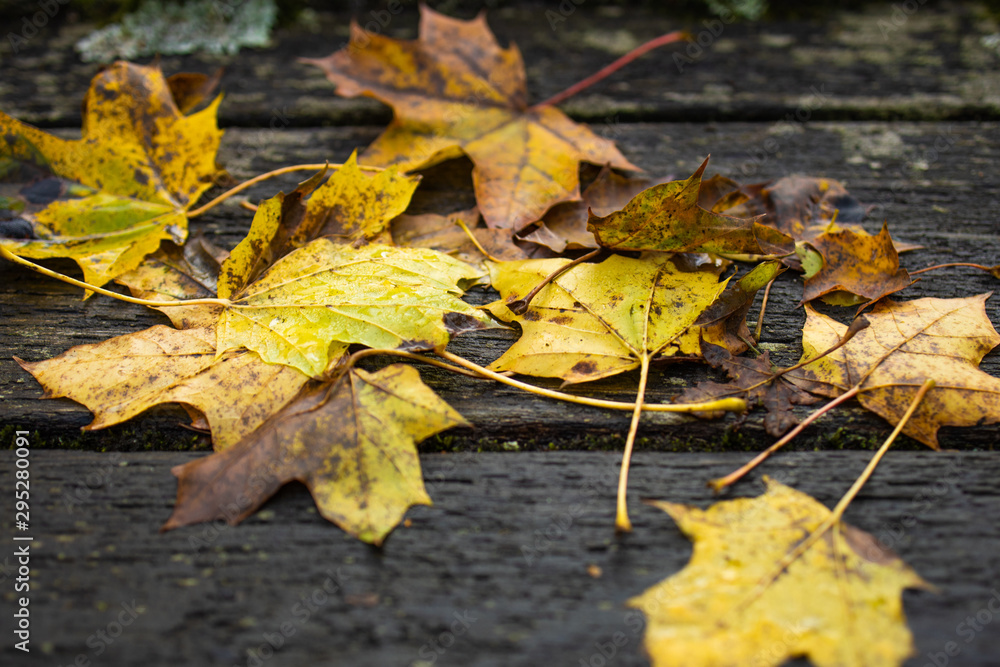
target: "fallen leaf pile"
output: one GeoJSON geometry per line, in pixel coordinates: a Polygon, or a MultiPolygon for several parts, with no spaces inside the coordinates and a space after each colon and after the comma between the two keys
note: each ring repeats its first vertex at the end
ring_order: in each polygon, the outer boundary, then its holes
{"type": "MultiPolygon", "coordinates": [[[[179,495],[164,530],[222,518],[234,524],[253,514],[281,486],[296,479],[308,485],[321,515],[361,540],[380,546],[412,505],[429,505],[416,446],[422,439],[467,422],[399,358],[443,365],[555,398],[632,411],[619,487],[617,529],[629,531],[626,499],[629,459],[639,427],[653,362],[705,364],[728,376],[687,388],[667,410],[718,418],[726,410],[764,407],[766,432],[778,439],[799,423],[795,407],[849,397],[935,450],[939,428],[1000,423],[1000,381],[978,368],[1000,339],[984,308],[988,294],[947,299],[891,300],[914,282],[898,254],[915,246],[892,239],[886,220],[876,235],[861,226],[866,210],[838,181],[799,175],[753,185],[705,174],[709,158],[683,180],[645,179],[614,144],[550,105],[529,102],[524,64],[516,45],[501,48],[482,17],[454,20],[423,6],[418,39],[400,41],[352,26],[350,44],[326,58],[312,59],[343,96],[367,95],[393,106],[392,124],[359,156],[312,171],[296,188],[259,202],[243,240],[228,252],[201,235],[186,239],[194,205],[222,174],[214,159],[222,136],[214,121],[221,95],[199,111],[217,78],[193,74],[165,77],[158,67],[118,62],[97,73],[85,98],[81,139],[63,140],[0,113],[0,254],[14,262],[68,256],[80,265],[88,294],[113,279],[171,322],[35,361],[19,361],[52,397],[69,397],[94,412],[90,430],[112,426],[165,402],[183,405],[195,429],[210,435],[215,452],[174,469],[179,495]],[[761,305],[755,334],[746,323],[759,298],[785,270],[802,274],[803,356],[797,365],[779,369],[758,339],[767,313],[761,305]],[[462,156],[471,159],[475,209],[413,211],[410,202],[427,167],[462,156]],[[444,350],[454,337],[507,326],[516,340],[487,370],[444,350]],[[617,403],[570,395],[573,385],[638,370],[635,402],[617,403]],[[533,387],[511,375],[560,378],[567,393],[533,387]],[[496,299],[481,309],[463,299],[467,289],[488,286],[496,299]],[[816,301],[858,309],[836,319],[813,308],[816,301]],[[362,367],[375,355],[401,361],[374,371],[362,367]]],[[[839,522],[775,576],[767,573],[831,516],[825,506],[773,481],[763,497],[722,502],[704,511],[671,503],[659,504],[695,542],[691,563],[680,573],[630,602],[649,617],[645,645],[655,665],[779,664],[791,656],[807,656],[818,665],[898,665],[913,650],[900,605],[901,590],[924,582],[898,558],[874,547],[872,536],[839,522]]]]}

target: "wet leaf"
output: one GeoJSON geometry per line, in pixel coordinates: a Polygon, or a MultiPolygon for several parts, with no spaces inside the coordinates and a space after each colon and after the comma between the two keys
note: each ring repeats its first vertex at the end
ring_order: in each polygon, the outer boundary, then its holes
{"type": "Polygon", "coordinates": [[[792,241],[787,235],[761,224],[759,218],[739,218],[710,211],[699,206],[699,194],[703,174],[708,162],[707,157],[696,172],[686,180],[669,182],[649,188],[638,194],[620,210],[605,216],[591,215],[588,226],[601,246],[618,250],[642,251],[647,250],[678,252],[704,252],[750,254],[784,254],[792,250],[792,241]]]}
{"type": "Polygon", "coordinates": [[[720,266],[714,263],[692,270],[676,258],[652,253],[636,259],[615,254],[598,264],[581,264],[560,275],[534,298],[524,316],[515,316],[504,303],[522,298],[544,278],[569,259],[532,260],[496,264],[491,267],[491,282],[503,299],[487,307],[499,320],[520,324],[523,336],[491,365],[491,369],[537,376],[560,378],[569,383],[588,381],[638,368],[643,357],[699,354],[700,328],[693,326],[696,319],[722,293],[727,281],[719,281],[720,266]]]}
{"type": "Polygon", "coordinates": [[[635,169],[608,140],[575,123],[554,107],[528,107],[524,65],[517,47],[501,48],[481,15],[469,21],[451,19],[422,5],[418,40],[400,41],[364,30],[354,22],[348,46],[323,59],[307,59],[303,61],[321,68],[337,87],[337,94],[347,97],[366,95],[392,106],[396,115],[390,127],[365,151],[363,162],[381,166],[396,165],[402,170],[420,169],[465,153],[475,165],[473,177],[478,206],[489,227],[519,230],[538,220],[554,203],[580,199],[578,169],[581,161],[624,169],[635,169]]]}
{"type": "Polygon", "coordinates": [[[823,265],[812,275],[806,274],[802,303],[818,298],[834,305],[852,305],[874,301],[882,297],[906,288],[912,283],[907,270],[899,268],[899,258],[885,223],[877,236],[845,229],[824,232],[808,242],[819,253],[823,265]]]}
{"type": "MultiPolygon", "coordinates": [[[[18,184],[17,197],[26,204],[19,216],[31,223],[33,239],[0,241],[12,253],[29,258],[72,257],[83,270],[85,282],[99,286],[137,266],[144,256],[155,251],[163,238],[182,243],[187,233],[186,211],[211,184],[218,171],[214,160],[222,134],[215,124],[219,97],[203,110],[185,117],[179,109],[167,80],[158,67],[117,62],[101,71],[92,82],[84,104],[83,136],[78,140],[61,139],[0,113],[0,128],[5,140],[0,148],[0,181],[18,184]]],[[[202,92],[188,92],[183,98],[185,105],[202,92]]]]}
{"type": "Polygon", "coordinates": [[[905,588],[927,587],[926,583],[892,552],[882,549],[873,536],[840,521],[757,595],[759,582],[768,581],[776,564],[831,515],[829,510],[810,496],[766,478],[767,490],[763,496],[719,502],[705,510],[667,502],[656,502],[694,542],[694,552],[688,565],[680,572],[627,602],[629,606],[642,610],[647,618],[644,646],[654,666],[727,667],[741,665],[777,666],[796,656],[803,656],[819,667],[873,667],[898,666],[914,652],[912,636],[905,623],[901,595],[905,588]]]}
{"type": "Polygon", "coordinates": [[[264,363],[255,353],[243,351],[217,357],[214,328],[195,328],[182,331],[159,325],[143,331],[113,338],[97,344],[77,346],[54,358],[34,363],[19,362],[46,390],[46,398],[66,397],[83,404],[94,413],[94,419],[84,430],[96,430],[126,421],[153,406],[173,402],[185,404],[203,414],[211,430],[215,450],[225,449],[253,430],[295,396],[309,378],[291,367],[264,363]]]}
{"type": "Polygon", "coordinates": [[[334,383],[326,383],[308,391],[247,438],[225,451],[173,468],[178,480],[178,499],[173,513],[162,529],[167,530],[199,522],[223,519],[234,525],[253,513],[284,484],[295,479],[307,484],[321,515],[363,541],[380,545],[412,504],[432,504],[423,484],[415,443],[444,430],[467,422],[425,386],[414,368],[396,363],[373,374],[354,368],[334,383]]]}
{"type": "MultiPolygon", "coordinates": [[[[822,396],[835,397],[860,384],[859,403],[894,425],[898,423],[924,380],[933,379],[937,384],[927,394],[903,429],[903,433],[933,448],[938,449],[937,432],[941,426],[970,426],[1000,422],[1000,380],[980,370],[978,366],[984,355],[1000,343],[1000,338],[985,312],[985,302],[990,294],[951,299],[927,298],[904,302],[887,299],[878,302],[866,316],[871,325],[855,335],[845,346],[785,376],[801,387],[822,396]]],[[[806,305],[807,320],[803,330],[803,362],[827,350],[847,332],[847,327],[806,305]]]]}
{"type": "Polygon", "coordinates": [[[447,343],[451,336],[468,331],[496,326],[488,316],[461,300],[461,282],[475,280],[480,274],[470,266],[432,250],[400,248],[375,244],[354,248],[321,237],[277,260],[262,277],[232,296],[233,304],[224,308],[219,320],[218,347],[221,352],[243,347],[257,352],[266,362],[290,365],[313,377],[320,377],[332,359],[350,344],[386,349],[427,350],[447,343]]]}

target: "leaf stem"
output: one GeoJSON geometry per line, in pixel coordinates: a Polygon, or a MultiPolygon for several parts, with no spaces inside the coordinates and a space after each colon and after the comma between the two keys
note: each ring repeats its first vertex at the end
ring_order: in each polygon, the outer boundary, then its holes
{"type": "Polygon", "coordinates": [[[534,105],[533,109],[557,105],[589,87],[601,81],[626,65],[652,50],[668,44],[683,40],[690,41],[692,36],[684,31],[675,31],[660,36],[637,47],[597,72],[544,101],[534,105]]]}
{"type": "Polygon", "coordinates": [[[776,275],[772,280],[767,283],[758,316],[754,334],[754,339],[759,343],[762,333],[762,328],[767,305],[771,289],[777,277],[776,275]]]}
{"type": "Polygon", "coordinates": [[[812,413],[791,431],[742,467],[724,477],[711,480],[706,484],[716,492],[720,492],[740,479],[769,457],[773,453],[788,443],[810,424],[827,412],[853,397],[861,390],[859,384],[812,413]]]}
{"type": "MultiPolygon", "coordinates": [[[[324,164],[304,164],[285,167],[270,171],[243,182],[218,196],[204,205],[187,213],[189,219],[199,216],[234,195],[258,183],[273,177],[297,171],[326,169],[327,168],[339,168],[345,166],[341,164],[322,163],[324,164]]],[[[384,169],[378,167],[359,165],[359,169],[371,171],[383,171],[384,169]]]]}
{"type": "Polygon", "coordinates": [[[483,247],[464,221],[458,218],[454,223],[461,228],[479,252],[483,254],[488,260],[498,263],[502,261],[492,255],[483,247]]]}
{"type": "Polygon", "coordinates": [[[978,269],[992,274],[995,271],[1000,271],[1000,265],[993,267],[987,267],[983,265],[971,263],[957,262],[959,263],[947,263],[931,266],[915,271],[908,271],[909,275],[915,275],[929,271],[943,268],[960,267],[966,267],[978,269]]]}
{"type": "MultiPolygon", "coordinates": [[[[457,365],[470,370],[483,377],[544,397],[600,408],[619,410],[634,410],[636,404],[584,397],[534,386],[497,373],[442,349],[435,351],[437,355],[457,365]]],[[[699,404],[657,404],[647,405],[643,408],[650,412],[667,412],[682,413],[717,410],[741,412],[747,408],[745,400],[737,398],[728,398],[699,404]]]]}
{"type": "Polygon", "coordinates": [[[569,270],[591,258],[595,257],[605,249],[598,248],[575,259],[549,274],[524,297],[520,299],[506,303],[507,308],[516,315],[523,315],[527,310],[534,297],[546,286],[558,277],[569,270]]]}
{"type": "Polygon", "coordinates": [[[401,357],[435,366],[462,375],[478,379],[482,379],[479,373],[456,366],[434,358],[406,351],[394,349],[381,349],[373,348],[358,351],[352,354],[345,363],[347,368],[354,366],[356,362],[365,357],[385,355],[401,357]]]}
{"type": "Polygon", "coordinates": [[[890,435],[880,447],[862,473],[823,522],[805,539],[779,561],[771,574],[760,581],[748,598],[747,602],[754,600],[796,560],[801,556],[832,527],[840,521],[847,508],[873,473],[876,467],[918,407],[929,390],[935,386],[934,379],[927,379],[917,392],[906,411],[890,435]]]}
{"type": "Polygon", "coordinates": [[[41,266],[10,252],[4,246],[0,245],[0,257],[29,268],[37,272],[64,282],[74,286],[126,302],[155,308],[164,307],[201,305],[214,305],[227,306],[232,304],[228,299],[209,298],[174,301],[161,301],[140,299],[120,294],[64,275],[41,266]]]}
{"type": "Polygon", "coordinates": [[[640,359],[640,379],[631,422],[622,459],[617,496],[617,504],[615,528],[616,533],[632,532],[632,525],[629,519],[627,509],[627,488],[631,457],[641,415],[649,370],[649,354],[643,354],[640,359]]]}

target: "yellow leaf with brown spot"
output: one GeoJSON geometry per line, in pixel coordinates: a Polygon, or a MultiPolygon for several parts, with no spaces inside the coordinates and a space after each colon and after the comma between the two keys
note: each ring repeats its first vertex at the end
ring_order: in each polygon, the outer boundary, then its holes
{"type": "MultiPolygon", "coordinates": [[[[1000,422],[1000,380],[977,368],[983,356],[1000,343],[1000,338],[984,309],[989,293],[972,297],[949,299],[927,298],[904,302],[887,299],[878,302],[865,316],[871,325],[858,333],[843,347],[784,376],[806,390],[823,396],[836,397],[856,386],[861,386],[857,398],[861,405],[894,424],[898,424],[923,382],[930,378],[937,383],[926,395],[901,431],[934,449],[938,449],[937,432],[941,426],[970,426],[1000,422]]],[[[803,329],[803,362],[826,351],[841,339],[848,327],[806,305],[807,320],[803,329]]]]}
{"type": "Polygon", "coordinates": [[[722,214],[704,208],[698,203],[703,174],[708,162],[707,158],[693,175],[685,180],[665,183],[648,188],[635,196],[622,209],[605,216],[590,215],[588,229],[593,232],[598,244],[603,247],[625,251],[707,252],[749,254],[784,254],[792,249],[792,239],[779,231],[760,223],[759,218],[740,218],[722,214]]]}
{"type": "Polygon", "coordinates": [[[353,152],[348,160],[322,183],[326,171],[319,172],[302,183],[288,195],[281,193],[263,202],[258,208],[246,237],[239,243],[222,266],[218,292],[220,297],[229,298],[261,275],[281,257],[319,237],[327,237],[334,242],[358,245],[371,242],[390,242],[389,229],[390,221],[406,210],[420,177],[401,175],[394,167],[375,173],[362,171],[353,152]]]}
{"type": "Polygon", "coordinates": [[[465,153],[475,165],[473,176],[478,206],[489,227],[520,229],[538,220],[555,203],[580,199],[578,169],[581,161],[625,169],[636,169],[610,141],[571,121],[563,112],[550,107],[528,107],[524,66],[517,47],[501,49],[482,15],[469,21],[450,19],[422,5],[418,40],[400,41],[364,30],[352,23],[350,44],[326,58],[302,60],[321,68],[343,97],[370,96],[392,106],[396,114],[391,125],[363,154],[364,162],[380,166],[397,165],[402,171],[422,168],[465,153]]]}
{"type": "Polygon", "coordinates": [[[809,272],[804,283],[803,303],[819,298],[836,305],[850,305],[874,301],[882,297],[906,288],[912,283],[907,271],[899,267],[898,253],[888,232],[887,225],[883,224],[881,232],[875,236],[847,229],[824,232],[807,242],[817,250],[822,259],[822,267],[810,276],[809,272]],[[840,294],[847,292],[847,299],[840,294]]]}
{"type": "Polygon", "coordinates": [[[903,589],[929,586],[895,554],[881,547],[872,535],[840,521],[773,580],[775,565],[828,518],[830,511],[810,496],[765,477],[767,489],[763,496],[718,502],[705,510],[667,502],[652,503],[669,514],[695,545],[691,560],[683,570],[628,601],[628,606],[641,610],[647,619],[644,645],[653,667],[735,667],[745,665],[776,667],[795,657],[804,656],[818,667],[897,667],[914,652],[912,636],[906,625],[901,598],[903,589]],[[771,582],[760,591],[761,582],[771,582]]]}
{"type": "Polygon", "coordinates": [[[94,420],[84,430],[102,429],[125,421],[156,405],[175,402],[193,407],[204,415],[212,432],[214,449],[222,450],[240,440],[293,398],[309,378],[291,367],[264,363],[255,353],[242,351],[218,357],[215,348],[215,330],[210,328],[178,330],[159,324],[144,331],[117,337],[95,344],[77,346],[54,358],[32,363],[20,362],[46,390],[46,397],[67,397],[84,405],[94,413],[94,420]]]}
{"type": "MultiPolygon", "coordinates": [[[[24,219],[30,228],[23,239],[0,239],[4,246],[14,254],[29,258],[71,257],[82,267],[85,281],[98,286],[138,266],[144,256],[155,251],[163,238],[183,243],[187,232],[186,210],[209,188],[218,172],[214,159],[223,133],[215,126],[218,98],[201,111],[185,116],[179,109],[170,85],[158,67],[135,65],[119,61],[101,71],[92,82],[84,104],[82,135],[78,140],[61,139],[0,113],[0,130],[5,140],[0,147],[0,181],[19,185],[17,196],[0,198],[0,205],[24,219]]],[[[204,96],[204,88],[183,93],[182,103],[187,106],[204,96]]]]}
{"type": "Polygon", "coordinates": [[[380,545],[413,504],[431,505],[423,483],[416,443],[446,429],[468,423],[420,380],[419,373],[411,366],[395,364],[373,374],[354,368],[332,383],[326,383],[308,391],[248,437],[228,450],[173,468],[179,480],[177,504],[162,530],[223,518],[233,525],[250,515],[284,484],[295,479],[307,485],[322,516],[361,540],[380,545]],[[239,513],[227,512],[230,507],[239,507],[239,513]]]}
{"type": "Polygon", "coordinates": [[[522,336],[490,368],[535,376],[558,377],[569,383],[588,381],[617,374],[639,367],[643,358],[700,354],[700,328],[693,323],[722,293],[728,281],[719,281],[722,265],[714,262],[693,267],[683,263],[688,257],[651,253],[635,259],[615,254],[598,264],[581,264],[560,275],[534,298],[524,315],[515,316],[504,304],[522,298],[545,277],[570,261],[565,259],[533,260],[495,264],[491,268],[491,282],[503,298],[487,308],[502,321],[515,322],[522,328],[522,336]]]}

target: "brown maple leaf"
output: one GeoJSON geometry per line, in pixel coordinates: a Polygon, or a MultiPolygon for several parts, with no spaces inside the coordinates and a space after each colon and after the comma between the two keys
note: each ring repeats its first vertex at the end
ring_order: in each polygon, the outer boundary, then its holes
{"type": "MultiPolygon", "coordinates": [[[[712,381],[701,382],[683,392],[676,400],[683,403],[700,403],[730,396],[744,396],[749,406],[763,406],[767,411],[764,421],[766,433],[778,438],[798,423],[792,411],[793,405],[810,405],[818,402],[818,398],[801,389],[782,377],[774,377],[778,370],[771,362],[767,351],[757,358],[735,357],[725,348],[702,341],[702,355],[713,368],[724,370],[732,381],[724,384],[712,381]]],[[[719,412],[699,415],[712,418],[723,415],[719,412]]]]}
{"type": "Polygon", "coordinates": [[[528,106],[524,63],[515,45],[502,50],[488,27],[483,14],[469,21],[451,19],[422,5],[418,40],[403,41],[369,33],[353,22],[348,46],[325,58],[301,60],[321,68],[337,87],[337,94],[348,97],[366,95],[391,105],[396,113],[391,126],[364,152],[363,161],[379,166],[396,165],[402,170],[419,169],[465,153],[475,165],[473,177],[478,206],[489,227],[520,229],[538,220],[554,203],[580,199],[578,169],[581,161],[624,169],[637,170],[613,145],[551,106],[528,106]]]}

